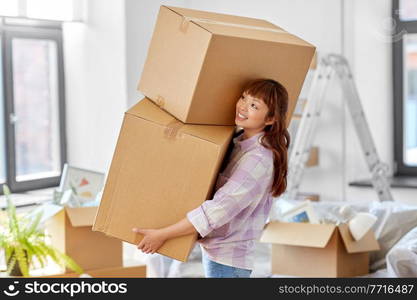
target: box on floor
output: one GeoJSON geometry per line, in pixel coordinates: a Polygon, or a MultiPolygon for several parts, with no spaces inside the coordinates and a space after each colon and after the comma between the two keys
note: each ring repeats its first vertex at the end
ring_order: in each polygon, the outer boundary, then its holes
{"type": "MultiPolygon", "coordinates": [[[[133,244],[138,244],[142,236],[133,232],[131,228],[158,228],[170,225],[184,218],[187,212],[197,207],[206,200],[210,198],[220,166],[235,129],[235,126],[220,126],[190,125],[182,123],[145,98],[126,112],[105,186],[98,212],[93,229],[133,244]]],[[[196,241],[196,234],[191,234],[166,241],[157,252],[182,261],[186,260],[196,241]]]]}
{"type": "Polygon", "coordinates": [[[354,240],[349,231],[347,224],[334,225],[328,224],[293,223],[277,222],[271,222],[266,225],[261,238],[261,242],[268,243],[272,243],[271,270],[273,274],[298,276],[307,277],[346,277],[363,275],[369,273],[369,252],[379,250],[379,246],[371,230],[359,241],[354,240]]]}
{"type": "Polygon", "coordinates": [[[142,93],[178,119],[185,123],[225,125],[234,125],[235,104],[242,92],[243,87],[248,81],[261,78],[268,78],[276,80],[285,86],[289,94],[288,125],[315,51],[314,46],[279,27],[265,20],[166,6],[161,6],[138,88],[142,93]]]}
{"type": "Polygon", "coordinates": [[[102,268],[119,267],[123,265],[122,241],[109,237],[102,233],[92,231],[92,227],[98,207],[81,207],[73,208],[54,205],[46,205],[43,209],[47,219],[45,223],[45,230],[50,237],[51,243],[56,248],[70,257],[85,270],[102,268]]]}

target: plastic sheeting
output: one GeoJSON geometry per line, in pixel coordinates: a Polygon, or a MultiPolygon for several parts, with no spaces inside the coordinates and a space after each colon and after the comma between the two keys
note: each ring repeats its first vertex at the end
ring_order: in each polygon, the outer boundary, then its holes
{"type": "Polygon", "coordinates": [[[392,248],[388,253],[386,257],[387,265],[387,269],[389,276],[394,277],[417,277],[417,226],[409,232],[397,243],[392,248]]]}

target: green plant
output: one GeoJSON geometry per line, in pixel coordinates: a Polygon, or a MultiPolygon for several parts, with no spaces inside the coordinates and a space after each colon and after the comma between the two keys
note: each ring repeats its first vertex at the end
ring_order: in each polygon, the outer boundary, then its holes
{"type": "Polygon", "coordinates": [[[71,258],[52,246],[47,244],[45,240],[46,235],[39,228],[39,226],[42,214],[37,214],[35,218],[30,218],[26,215],[18,216],[15,207],[10,198],[10,189],[5,185],[3,185],[3,191],[7,201],[7,215],[6,219],[2,219],[3,223],[0,227],[0,247],[4,249],[7,267],[7,273],[11,275],[29,277],[29,269],[35,261],[39,262],[41,267],[45,267],[49,256],[54,262],[63,267],[67,267],[80,274],[83,273],[82,268],[77,264],[71,258]]]}

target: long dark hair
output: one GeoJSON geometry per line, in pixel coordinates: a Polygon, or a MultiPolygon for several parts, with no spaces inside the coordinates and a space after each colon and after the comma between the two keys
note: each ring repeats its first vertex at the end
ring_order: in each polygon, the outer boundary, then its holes
{"type": "Polygon", "coordinates": [[[288,150],[290,143],[290,136],[286,125],[286,121],[288,106],[288,93],[284,86],[275,80],[267,79],[258,79],[248,83],[244,89],[244,92],[253,97],[264,101],[268,108],[268,112],[266,116],[266,120],[274,120],[273,125],[268,125],[264,128],[265,133],[261,141],[262,145],[273,152],[274,170],[274,174],[273,183],[271,189],[272,196],[277,197],[286,191],[287,184],[288,162],[288,150]]]}

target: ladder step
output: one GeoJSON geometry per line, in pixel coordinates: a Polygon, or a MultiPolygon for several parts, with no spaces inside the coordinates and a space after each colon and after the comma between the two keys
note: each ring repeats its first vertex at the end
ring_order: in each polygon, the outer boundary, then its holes
{"type": "Polygon", "coordinates": [[[292,117],[292,119],[296,120],[300,120],[302,116],[302,114],[293,114],[292,117]]]}
{"type": "Polygon", "coordinates": [[[296,199],[297,197],[297,201],[300,197],[300,200],[308,200],[313,201],[315,202],[320,201],[320,195],[316,194],[309,193],[303,192],[299,193],[298,192],[296,199]]]}
{"type": "Polygon", "coordinates": [[[317,147],[312,147],[310,152],[308,161],[306,162],[306,166],[309,167],[318,166],[319,162],[319,148],[317,147]]]}

